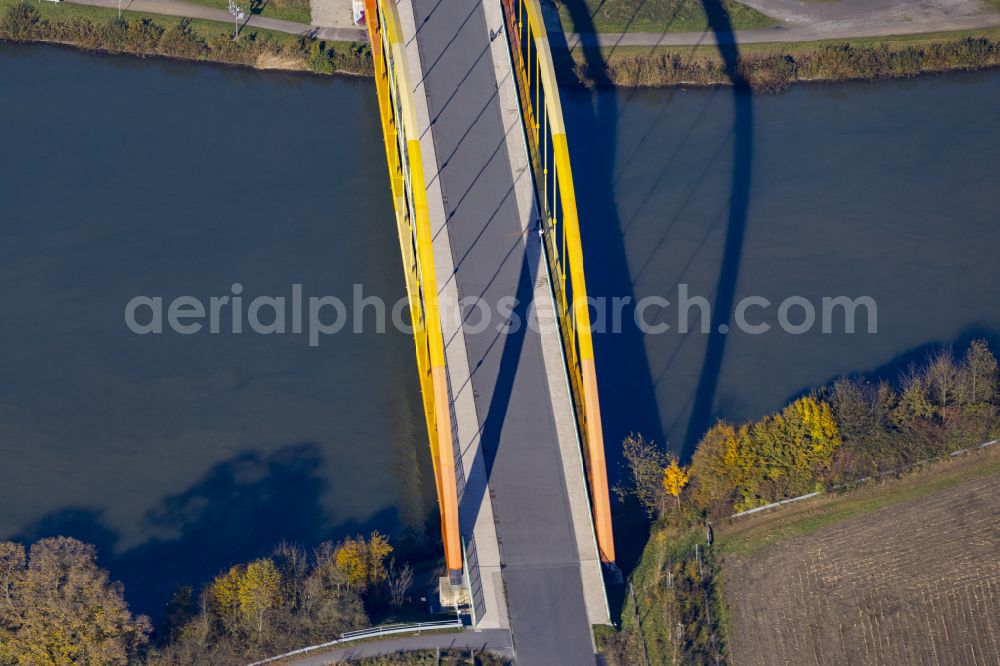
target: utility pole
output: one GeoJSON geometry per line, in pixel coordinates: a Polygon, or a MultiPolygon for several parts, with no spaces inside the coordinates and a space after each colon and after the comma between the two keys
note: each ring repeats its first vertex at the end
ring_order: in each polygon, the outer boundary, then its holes
{"type": "Polygon", "coordinates": [[[234,19],[234,35],[233,39],[236,40],[239,35],[239,21],[245,18],[246,15],[244,10],[238,5],[236,0],[229,0],[229,11],[234,19]]]}

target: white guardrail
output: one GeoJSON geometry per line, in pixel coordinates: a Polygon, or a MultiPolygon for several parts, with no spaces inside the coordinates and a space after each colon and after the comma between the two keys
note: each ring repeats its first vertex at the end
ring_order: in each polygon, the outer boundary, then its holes
{"type": "Polygon", "coordinates": [[[767,510],[773,508],[789,503],[810,498],[815,497],[821,494],[821,491],[817,491],[811,493],[783,500],[769,504],[744,511],[731,515],[730,519],[744,516],[767,510]]]}
{"type": "Polygon", "coordinates": [[[314,651],[355,641],[401,634],[419,634],[425,631],[433,631],[453,629],[460,629],[465,627],[460,619],[442,621],[386,625],[360,630],[342,633],[340,638],[321,644],[305,647],[249,664],[246,666],[259,666],[314,651]]]}
{"type": "MultiPolygon", "coordinates": [[[[818,491],[807,494],[783,500],[730,515],[729,520],[757,513],[789,503],[814,497],[820,495],[824,491],[818,491]]],[[[994,439],[974,447],[958,450],[947,454],[951,458],[956,457],[1000,443],[1000,439],[994,439]]],[[[901,473],[915,467],[929,463],[935,459],[928,459],[900,468],[892,470],[887,470],[875,476],[880,476],[891,474],[901,473]]],[[[848,483],[835,486],[834,489],[838,489],[868,481],[872,477],[868,476],[848,483]]]]}

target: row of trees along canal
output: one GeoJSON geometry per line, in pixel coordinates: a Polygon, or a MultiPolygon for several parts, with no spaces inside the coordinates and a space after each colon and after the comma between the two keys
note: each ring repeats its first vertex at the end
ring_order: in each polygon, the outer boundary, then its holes
{"type": "Polygon", "coordinates": [[[209,664],[220,666],[242,664],[285,651],[330,640],[344,632],[371,626],[369,611],[382,612],[408,604],[414,574],[409,564],[398,564],[391,556],[393,548],[385,537],[376,532],[369,536],[324,543],[309,553],[294,544],[279,544],[270,556],[229,568],[196,593],[191,587],[182,587],[170,602],[154,642],[150,619],[130,613],[121,583],[112,582],[108,572],[97,566],[95,547],[67,537],[44,538],[27,548],[16,542],[0,542],[0,664],[31,664],[35,666],[60,666],[66,664],[97,664],[111,666],[142,663],[151,666],[209,664]]]}

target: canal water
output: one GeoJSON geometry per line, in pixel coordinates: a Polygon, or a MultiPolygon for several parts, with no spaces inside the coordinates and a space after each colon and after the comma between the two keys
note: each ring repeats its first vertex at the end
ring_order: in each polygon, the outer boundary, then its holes
{"type": "MultiPolygon", "coordinates": [[[[309,544],[371,529],[436,538],[433,486],[410,337],[392,328],[377,334],[371,310],[361,335],[346,329],[311,346],[307,335],[237,333],[224,320],[218,333],[136,335],[125,323],[125,305],[138,296],[208,300],[224,296],[286,296],[299,284],[305,296],[353,297],[355,286],[392,304],[405,294],[371,81],[255,72],[164,61],[102,57],[54,47],[0,45],[0,538],[69,534],[95,543],[135,607],[154,614],[176,583],[201,581],[230,564],[259,556],[283,538],[309,544]]],[[[925,356],[929,347],[1000,332],[1000,224],[1000,165],[995,158],[1000,122],[1000,72],[874,84],[799,87],[780,95],[738,99],[730,89],[565,93],[591,295],[638,301],[661,295],[673,305],[644,310],[648,321],[672,326],[666,333],[641,333],[627,322],[635,311],[625,305],[622,332],[597,334],[597,355],[608,446],[635,430],[679,452],[716,418],[746,419],[770,412],[800,392],[844,373],[890,373],[925,356]],[[795,295],[814,303],[840,295],[872,298],[877,304],[877,334],[859,316],[857,333],[781,332],[776,306],[795,295]],[[727,314],[712,315],[730,334],[677,331],[678,284],[712,301],[761,296],[775,304],[747,317],[774,326],[765,335],[744,334],[727,314]]]]}
{"type": "Polygon", "coordinates": [[[368,79],[323,78],[91,55],[56,47],[0,45],[0,303],[0,468],[0,537],[69,534],[96,543],[113,574],[124,579],[132,604],[154,613],[176,583],[203,579],[232,564],[261,555],[284,538],[312,545],[323,539],[379,529],[396,537],[409,531],[421,534],[435,499],[411,338],[388,327],[386,333],[352,334],[353,326],[311,348],[306,335],[260,335],[220,322],[219,333],[136,335],[125,325],[125,306],[135,296],[208,299],[232,294],[233,283],[243,286],[242,297],[291,296],[292,285],[300,284],[304,297],[333,295],[349,302],[355,285],[391,304],[405,294],[375,99],[368,79]]]}
{"type": "Polygon", "coordinates": [[[596,335],[596,349],[607,437],[613,441],[635,430],[687,456],[704,430],[720,418],[744,421],[775,410],[803,392],[846,374],[892,378],[942,345],[960,350],[976,336],[1000,343],[1000,160],[1000,71],[930,76],[901,81],[799,86],[777,95],[750,96],[727,88],[652,90],[564,94],[591,296],[645,299],[644,321],[671,329],[638,335],[625,309],[621,334],[596,335]],[[878,332],[868,333],[867,309],[857,310],[854,334],[847,334],[842,309],[834,309],[823,333],[823,298],[871,298],[878,332]],[[690,296],[730,302],[729,314],[712,311],[709,333],[701,332],[699,307],[691,305],[687,334],[681,332],[681,284],[690,296]],[[743,332],[730,314],[742,300],[767,298],[770,308],[747,303],[746,324],[771,326],[763,333],[743,332]],[[778,309],[788,300],[787,322],[794,326],[783,331],[778,309]],[[816,315],[815,325],[798,330],[810,307],[816,315]]]}

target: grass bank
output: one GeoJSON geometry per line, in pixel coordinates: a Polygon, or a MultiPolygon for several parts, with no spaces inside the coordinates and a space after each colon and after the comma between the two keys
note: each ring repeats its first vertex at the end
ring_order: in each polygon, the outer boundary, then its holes
{"type": "MultiPolygon", "coordinates": [[[[307,25],[311,23],[311,16],[309,0],[239,0],[238,4],[245,10],[249,9],[250,13],[267,17],[301,23],[307,25]]],[[[229,4],[228,0],[183,0],[190,3],[228,11],[229,4]]]]}
{"type": "MultiPolygon", "coordinates": [[[[657,33],[703,31],[709,28],[708,19],[701,0],[554,0],[564,30],[569,33],[584,32],[612,33],[639,32],[657,33]]],[[[764,28],[776,25],[774,20],[752,8],[732,0],[721,0],[733,28],[738,30],[764,28]]]]}
{"type": "Polygon", "coordinates": [[[24,3],[17,0],[0,0],[0,40],[16,42],[45,42],[66,44],[101,53],[123,53],[143,57],[158,56],[187,60],[204,61],[257,68],[312,72],[320,74],[344,73],[372,75],[370,49],[367,44],[323,41],[310,37],[254,28],[242,32],[239,40],[232,40],[232,26],[226,23],[133,12],[126,12],[122,19],[117,20],[117,10],[64,3],[24,3]]]}
{"type": "Polygon", "coordinates": [[[719,663],[725,656],[724,620],[715,550],[706,543],[706,532],[698,528],[681,530],[658,524],[652,531],[640,561],[630,578],[619,630],[608,627],[595,627],[595,638],[600,652],[609,666],[632,666],[645,663],[670,665],[719,663]]]}
{"type": "Polygon", "coordinates": [[[574,49],[563,67],[564,80],[588,86],[655,87],[678,85],[730,85],[734,76],[758,91],[779,91],[796,82],[867,80],[910,77],[925,73],[988,68],[1000,65],[1000,28],[869,38],[793,43],[745,44],[740,46],[737,72],[729,72],[716,46],[672,47],[632,47],[602,48],[599,65],[588,61],[581,49],[574,49]]]}
{"type": "MultiPolygon", "coordinates": [[[[72,45],[92,51],[215,62],[265,69],[372,75],[370,47],[364,43],[332,42],[258,28],[247,28],[234,43],[228,23],[127,11],[121,24],[114,9],[64,3],[24,3],[19,0],[0,0],[0,40],[19,42],[48,42],[72,45]]],[[[922,73],[981,69],[1000,65],[1000,28],[848,40],[832,40],[802,43],[749,44],[740,46],[739,76],[757,91],[779,91],[796,82],[870,80],[915,76],[922,73]]],[[[715,46],[687,47],[625,47],[601,49],[600,64],[588,63],[580,49],[557,55],[562,82],[570,85],[636,87],[661,87],[679,85],[730,85],[732,78],[715,46]]],[[[208,5],[222,0],[194,0],[208,5]]]]}

